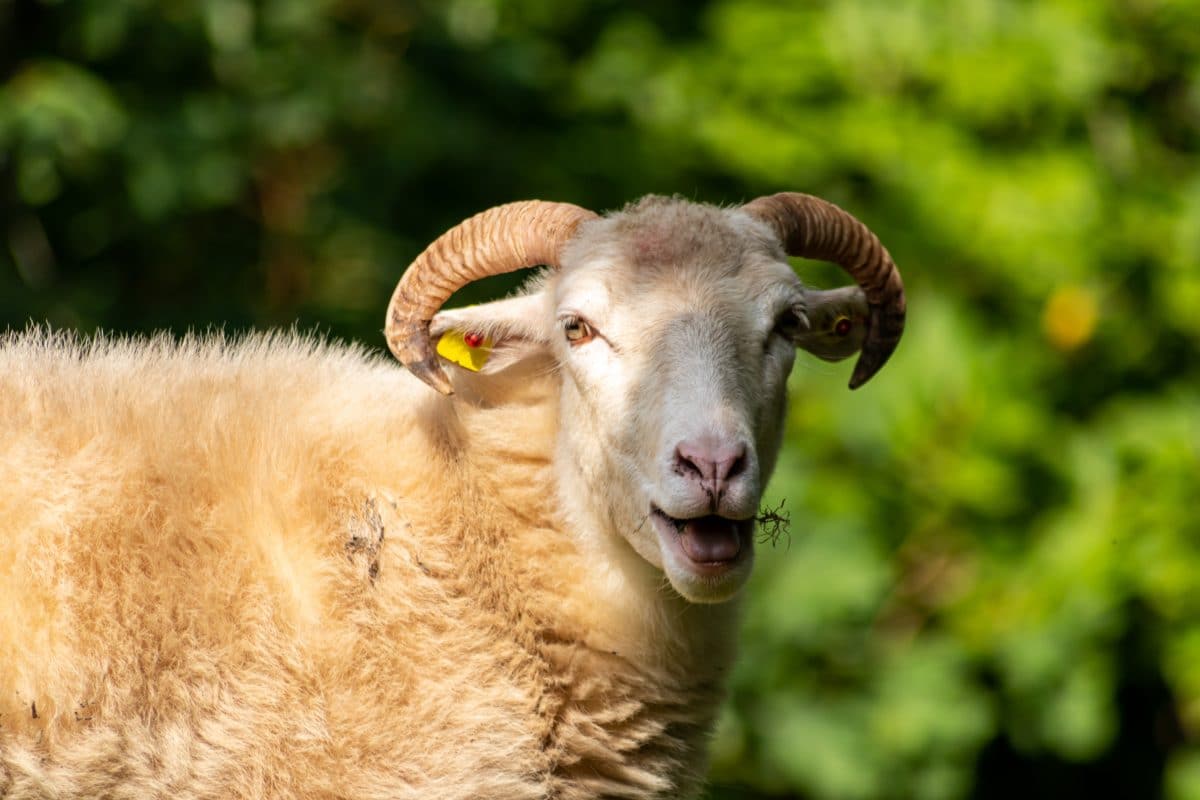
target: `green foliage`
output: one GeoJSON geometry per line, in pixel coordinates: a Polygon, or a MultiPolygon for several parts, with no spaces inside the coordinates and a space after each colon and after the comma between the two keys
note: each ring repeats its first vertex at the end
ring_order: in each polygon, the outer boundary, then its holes
{"type": "MultiPolygon", "coordinates": [[[[652,190],[726,203],[787,188],[823,195],[853,211],[878,231],[903,269],[910,294],[910,327],[891,365],[865,388],[848,396],[844,367],[804,361],[793,376],[788,446],[767,500],[787,499],[792,535],[765,549],[748,599],[743,654],[714,744],[714,798],[797,796],[817,798],[1122,797],[1200,799],[1200,321],[1200,7],[1190,0],[883,0],[652,2],[273,0],[9,2],[0,6],[0,325],[42,319],[86,329],[301,323],[377,343],[383,304],[402,266],[447,225],[492,204],[536,195],[605,209],[652,190]]],[[[513,280],[500,278],[464,293],[468,300],[503,291],[513,280]]],[[[840,280],[825,265],[797,264],[814,281],[840,280]]]]}

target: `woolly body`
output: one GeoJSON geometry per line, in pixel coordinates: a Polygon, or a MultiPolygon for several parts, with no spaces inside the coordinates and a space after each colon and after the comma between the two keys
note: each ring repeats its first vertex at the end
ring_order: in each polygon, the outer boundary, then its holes
{"type": "Polygon", "coordinates": [[[449,404],[397,368],[360,352],[296,337],[88,343],[34,332],[0,346],[0,635],[0,795],[146,797],[539,797],[648,796],[696,785],[703,767],[699,732],[708,727],[730,652],[733,606],[691,606],[668,589],[647,595],[613,574],[596,575],[554,515],[551,465],[555,430],[555,382],[542,365],[530,364],[501,406],[449,404]]]}

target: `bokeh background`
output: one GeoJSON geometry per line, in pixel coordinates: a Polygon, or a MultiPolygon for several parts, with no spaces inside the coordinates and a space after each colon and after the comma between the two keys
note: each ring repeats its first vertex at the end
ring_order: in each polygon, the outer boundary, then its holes
{"type": "MultiPolygon", "coordinates": [[[[840,203],[874,227],[902,267],[910,292],[910,327],[891,365],[860,392],[846,392],[849,366],[802,361],[793,375],[788,447],[769,494],[791,511],[791,536],[764,550],[749,594],[742,657],[714,744],[712,797],[835,800],[997,798],[1200,798],[1200,21],[1196,0],[814,0],[808,1],[416,0],[0,0],[0,329],[39,321],[84,331],[297,326],[381,346],[382,309],[399,272],[425,244],[456,221],[493,204],[537,196],[608,210],[650,191],[727,204],[779,190],[806,190],[840,203]]],[[[515,284],[502,277],[466,292],[467,302],[500,295],[515,284]]],[[[827,264],[796,264],[817,285],[842,281],[827,264]]]]}

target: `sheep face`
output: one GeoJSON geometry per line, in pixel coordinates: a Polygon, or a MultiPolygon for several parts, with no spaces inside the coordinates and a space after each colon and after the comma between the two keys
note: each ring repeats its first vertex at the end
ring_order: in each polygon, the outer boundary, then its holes
{"type": "Polygon", "coordinates": [[[564,250],[561,271],[545,276],[523,297],[437,315],[431,329],[435,335],[449,329],[486,331],[497,344],[487,372],[498,372],[535,351],[553,359],[561,381],[557,465],[561,505],[590,545],[605,548],[606,555],[641,560],[692,602],[721,602],[733,596],[749,576],[753,560],[754,517],[780,447],[786,404],[786,384],[797,346],[834,361],[857,353],[865,325],[866,305],[859,288],[819,292],[804,288],[791,269],[777,237],[765,224],[741,211],[650,197],[620,213],[586,222],[564,250]]]}
{"type": "Polygon", "coordinates": [[[660,570],[682,596],[697,603],[729,599],[749,576],[753,559],[753,523],[764,484],[774,465],[781,439],[786,380],[794,359],[797,305],[803,305],[804,291],[769,231],[738,212],[653,198],[615,216],[589,223],[566,252],[561,276],[548,288],[553,298],[553,323],[549,340],[562,374],[560,464],[564,472],[564,502],[590,502],[586,515],[599,517],[647,562],[660,570]]]}

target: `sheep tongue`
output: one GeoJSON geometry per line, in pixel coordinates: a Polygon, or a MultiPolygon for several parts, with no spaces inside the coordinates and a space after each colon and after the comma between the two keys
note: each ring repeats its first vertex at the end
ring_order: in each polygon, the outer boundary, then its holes
{"type": "Polygon", "coordinates": [[[736,522],[722,517],[712,515],[686,521],[680,533],[680,541],[682,548],[688,557],[697,563],[727,562],[736,558],[740,551],[741,545],[736,522]]]}

